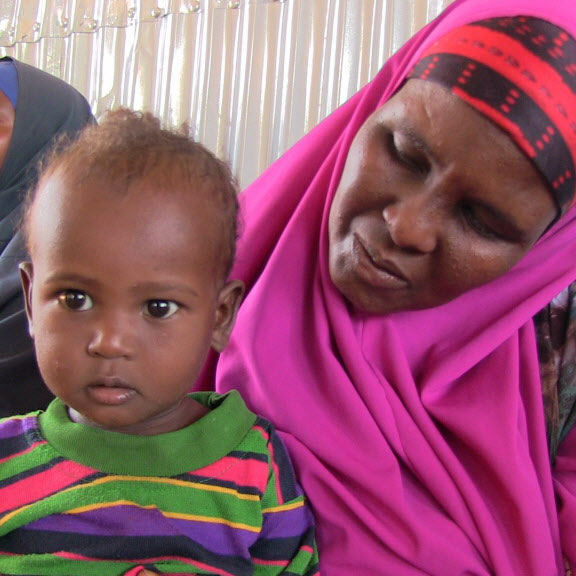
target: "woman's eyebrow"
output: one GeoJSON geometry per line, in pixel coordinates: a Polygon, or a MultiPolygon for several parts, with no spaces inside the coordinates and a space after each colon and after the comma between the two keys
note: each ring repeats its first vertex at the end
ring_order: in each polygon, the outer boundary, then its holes
{"type": "Polygon", "coordinates": [[[442,166],[442,163],[430,145],[418,132],[413,129],[413,127],[406,122],[402,122],[393,130],[401,136],[407,139],[411,145],[419,151],[422,152],[434,161],[437,165],[442,166]]]}

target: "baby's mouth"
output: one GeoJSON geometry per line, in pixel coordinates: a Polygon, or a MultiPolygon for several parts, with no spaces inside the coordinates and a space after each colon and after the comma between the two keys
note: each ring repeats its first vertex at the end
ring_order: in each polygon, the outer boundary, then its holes
{"type": "Polygon", "coordinates": [[[98,380],[88,385],[87,389],[88,393],[92,400],[104,405],[115,406],[123,404],[133,398],[138,393],[135,389],[127,384],[124,380],[116,377],[106,377],[98,380]]]}

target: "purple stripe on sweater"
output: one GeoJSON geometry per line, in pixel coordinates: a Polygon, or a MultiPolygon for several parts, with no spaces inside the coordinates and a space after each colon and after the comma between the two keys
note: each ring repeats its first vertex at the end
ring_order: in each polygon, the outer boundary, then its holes
{"type": "Polygon", "coordinates": [[[0,423],[0,439],[13,438],[22,435],[32,429],[37,429],[37,417],[27,417],[22,419],[13,419],[0,423]]]}
{"type": "Polygon", "coordinates": [[[284,511],[280,513],[268,513],[264,514],[264,522],[262,532],[262,537],[267,538],[286,538],[298,536],[305,532],[309,528],[313,525],[313,518],[311,512],[308,508],[301,507],[291,510],[284,511]]]}
{"type": "Polygon", "coordinates": [[[220,554],[227,554],[247,557],[247,550],[258,537],[258,533],[246,531],[220,524],[185,520],[163,517],[158,511],[141,509],[133,506],[118,506],[71,515],[55,515],[46,517],[29,524],[25,529],[60,532],[70,532],[95,536],[108,536],[113,535],[134,537],[143,536],[183,536],[188,537],[207,549],[220,554]]]}

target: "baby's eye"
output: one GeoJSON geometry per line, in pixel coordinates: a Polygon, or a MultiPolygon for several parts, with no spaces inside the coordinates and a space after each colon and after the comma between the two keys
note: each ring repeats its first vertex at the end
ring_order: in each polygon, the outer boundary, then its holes
{"type": "Polygon", "coordinates": [[[180,305],[175,302],[167,300],[149,300],[144,307],[144,314],[151,317],[164,319],[172,316],[180,309],[180,305]]]}
{"type": "Polygon", "coordinates": [[[91,297],[83,291],[75,290],[68,290],[61,292],[58,296],[58,300],[61,306],[74,311],[83,311],[91,309],[93,306],[93,301],[91,297]]]}

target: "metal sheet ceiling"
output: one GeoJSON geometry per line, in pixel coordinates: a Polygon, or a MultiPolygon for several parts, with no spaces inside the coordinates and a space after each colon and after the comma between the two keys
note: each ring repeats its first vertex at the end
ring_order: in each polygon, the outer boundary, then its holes
{"type": "Polygon", "coordinates": [[[190,124],[196,137],[223,158],[229,159],[242,187],[249,183],[286,149],[368,81],[395,50],[419,28],[443,10],[451,0],[0,0],[0,55],[10,55],[60,77],[77,87],[89,100],[97,117],[108,108],[121,105],[154,112],[168,125],[190,124]]]}

